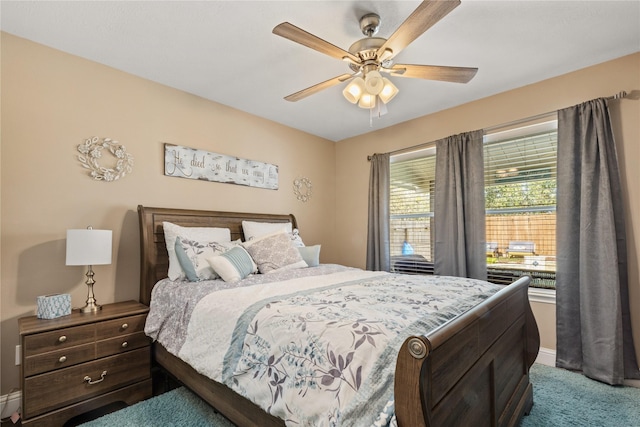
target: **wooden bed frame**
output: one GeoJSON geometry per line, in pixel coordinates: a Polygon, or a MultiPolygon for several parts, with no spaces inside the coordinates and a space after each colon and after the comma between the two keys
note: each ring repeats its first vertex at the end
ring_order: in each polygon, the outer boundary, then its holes
{"type": "MultiPolygon", "coordinates": [[[[529,277],[523,277],[472,309],[433,331],[425,331],[425,335],[407,337],[399,352],[395,374],[395,408],[399,427],[470,426],[517,426],[523,415],[528,413],[533,404],[533,394],[528,372],[539,351],[539,334],[528,300],[529,277]]],[[[241,221],[291,222],[296,229],[296,218],[292,215],[259,214],[144,207],[138,206],[140,226],[141,264],[140,302],[149,305],[153,286],[161,279],[167,277],[168,259],[162,225],[163,220],[183,226],[224,227],[231,229],[232,239],[243,238],[241,221]]],[[[153,344],[154,361],[238,426],[284,426],[283,421],[266,413],[256,405],[226,387],[199,374],[187,364],[171,354],[158,343],[153,344]]]]}

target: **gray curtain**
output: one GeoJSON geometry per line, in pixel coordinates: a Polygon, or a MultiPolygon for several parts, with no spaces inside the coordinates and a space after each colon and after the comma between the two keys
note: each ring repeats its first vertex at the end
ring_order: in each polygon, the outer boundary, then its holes
{"type": "Polygon", "coordinates": [[[587,376],[611,384],[621,384],[624,378],[639,378],[639,373],[633,344],[629,311],[626,244],[622,201],[616,149],[606,99],[598,99],[558,111],[557,267],[556,282],[557,345],[556,366],[581,371],[587,376]]]}
{"type": "Polygon", "coordinates": [[[368,209],[368,224],[367,247],[366,269],[373,271],[390,271],[390,246],[389,203],[390,169],[389,163],[390,153],[383,154],[375,154],[371,157],[370,166],[369,196],[368,209]]]}
{"type": "Polygon", "coordinates": [[[436,164],[434,225],[435,231],[434,274],[474,278],[486,280],[487,275],[486,264],[486,245],[483,148],[483,131],[472,131],[436,141],[436,164]]]}

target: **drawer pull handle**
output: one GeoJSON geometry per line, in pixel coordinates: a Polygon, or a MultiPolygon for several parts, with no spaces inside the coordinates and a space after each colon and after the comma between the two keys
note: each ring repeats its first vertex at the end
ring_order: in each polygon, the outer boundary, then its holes
{"type": "Polygon", "coordinates": [[[122,348],[126,348],[128,346],[128,342],[124,341],[126,342],[123,342],[121,346],[122,348]]]}
{"type": "Polygon", "coordinates": [[[66,356],[62,356],[59,358],[59,362],[62,363],[66,362],[67,358],[66,356]]]}
{"type": "Polygon", "coordinates": [[[122,331],[123,330],[127,329],[129,325],[126,323],[124,323],[121,327],[122,331]]]}
{"type": "Polygon", "coordinates": [[[90,385],[96,384],[101,382],[104,381],[107,372],[106,370],[102,372],[101,377],[99,380],[92,381],[91,377],[87,376],[84,377],[84,381],[85,381],[90,385]]]}
{"type": "Polygon", "coordinates": [[[64,335],[63,335],[58,338],[58,342],[62,343],[66,341],[67,339],[68,338],[64,335]]]}

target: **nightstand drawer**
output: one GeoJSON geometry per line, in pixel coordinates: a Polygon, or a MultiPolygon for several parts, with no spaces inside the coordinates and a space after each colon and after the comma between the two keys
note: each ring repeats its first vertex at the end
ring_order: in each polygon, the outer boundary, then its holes
{"type": "Polygon", "coordinates": [[[99,395],[148,378],[150,374],[150,347],[144,348],[97,360],[35,376],[25,379],[23,392],[26,397],[24,400],[23,417],[27,419],[64,406],[99,395]]]}
{"type": "Polygon", "coordinates": [[[27,357],[24,360],[24,375],[29,376],[71,366],[95,359],[95,347],[94,343],[90,343],[72,347],[27,357]]]}
{"type": "Polygon", "coordinates": [[[100,339],[120,336],[142,331],[144,330],[146,314],[143,315],[131,316],[121,318],[116,320],[100,322],[101,323],[96,324],[97,328],[97,335],[100,339]]]}
{"type": "Polygon", "coordinates": [[[97,358],[116,354],[147,346],[149,346],[151,342],[150,338],[146,336],[144,332],[139,332],[127,335],[106,340],[97,341],[97,358]]]}
{"type": "Polygon", "coordinates": [[[43,353],[72,347],[95,341],[95,329],[94,325],[84,325],[75,327],[65,328],[49,332],[45,332],[32,335],[28,335],[24,337],[24,347],[23,349],[25,357],[43,353]]]}

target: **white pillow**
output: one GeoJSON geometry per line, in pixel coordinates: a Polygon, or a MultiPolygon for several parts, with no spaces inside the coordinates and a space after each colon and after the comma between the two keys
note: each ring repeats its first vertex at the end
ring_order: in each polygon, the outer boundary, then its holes
{"type": "Polygon", "coordinates": [[[257,267],[251,257],[242,246],[237,246],[220,255],[215,255],[207,258],[207,261],[218,275],[226,282],[235,282],[245,278],[249,275],[257,272],[257,267]]]}
{"type": "Polygon", "coordinates": [[[260,237],[244,243],[243,245],[258,267],[259,272],[264,274],[280,270],[308,267],[297,248],[292,245],[288,233],[281,231],[280,232],[260,237]]]}
{"type": "Polygon", "coordinates": [[[259,237],[278,232],[284,229],[288,233],[292,233],[292,222],[278,222],[274,223],[266,222],[242,221],[243,232],[245,241],[249,241],[259,237]]]}
{"type": "Polygon", "coordinates": [[[247,242],[257,238],[279,232],[283,230],[287,233],[293,245],[297,247],[304,247],[305,245],[299,234],[298,229],[293,229],[291,222],[270,223],[269,222],[242,221],[244,238],[247,242]]]}
{"type": "Polygon", "coordinates": [[[175,243],[178,236],[187,239],[205,242],[231,242],[231,236],[230,229],[226,228],[200,227],[184,227],[168,222],[163,222],[163,226],[167,250],[169,257],[169,265],[168,278],[173,281],[186,278],[186,276],[179,263],[175,250],[175,243]]]}

